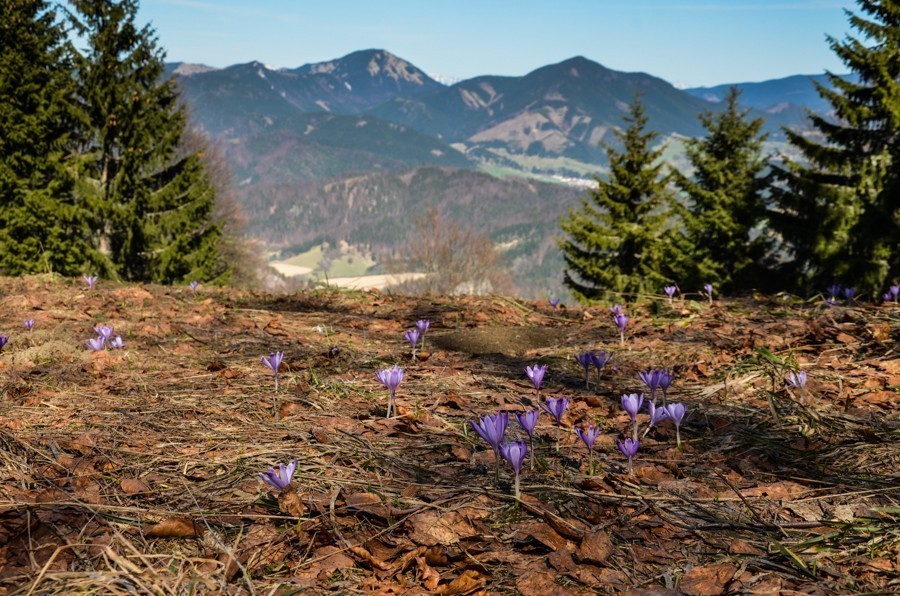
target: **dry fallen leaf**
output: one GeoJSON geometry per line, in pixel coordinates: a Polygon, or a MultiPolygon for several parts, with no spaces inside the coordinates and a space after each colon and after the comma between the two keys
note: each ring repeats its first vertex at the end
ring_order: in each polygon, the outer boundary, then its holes
{"type": "Polygon", "coordinates": [[[422,584],[426,589],[432,592],[436,589],[440,581],[440,574],[428,565],[424,557],[416,557],[416,562],[422,584]]]}
{"type": "Polygon", "coordinates": [[[123,479],[120,483],[120,487],[123,492],[130,495],[148,492],[150,491],[150,487],[145,483],[138,479],[123,479]]]}
{"type": "Polygon", "coordinates": [[[356,545],[349,548],[349,551],[367,563],[373,568],[384,570],[388,570],[391,568],[391,564],[377,558],[367,550],[361,546],[356,545]]]}
{"type": "Polygon", "coordinates": [[[598,564],[604,563],[614,551],[614,547],[608,533],[604,531],[595,531],[585,535],[578,549],[578,555],[580,560],[598,564]]]}
{"type": "Polygon", "coordinates": [[[548,524],[539,522],[528,526],[525,530],[526,534],[544,545],[551,550],[555,550],[566,547],[567,540],[561,536],[552,528],[548,524]]]}
{"type": "Polygon", "coordinates": [[[328,579],[336,570],[349,569],[355,567],[356,563],[339,548],[332,545],[330,546],[325,546],[315,551],[313,559],[321,559],[311,569],[315,571],[318,579],[328,579]]]}
{"type": "Polygon", "coordinates": [[[305,512],[305,508],[298,495],[291,485],[287,490],[281,492],[278,497],[279,507],[282,512],[288,515],[299,518],[303,516],[305,512]]]}
{"type": "Polygon", "coordinates": [[[686,595],[711,596],[724,593],[727,585],[731,580],[736,571],[736,567],[727,563],[719,563],[695,568],[684,574],[678,586],[679,590],[686,595]]]}
{"type": "Polygon", "coordinates": [[[434,546],[438,544],[446,546],[457,543],[462,538],[474,536],[479,533],[466,518],[458,512],[452,511],[442,515],[434,511],[428,511],[411,516],[409,520],[412,527],[408,537],[417,543],[427,546],[434,546]]]}
{"type": "Polygon", "coordinates": [[[203,528],[198,524],[192,520],[178,517],[174,517],[165,520],[157,524],[145,529],[143,533],[145,537],[164,538],[175,538],[198,537],[202,536],[203,532],[203,528]]]}
{"type": "Polygon", "coordinates": [[[367,514],[383,519],[390,517],[390,509],[383,504],[380,497],[373,493],[361,492],[349,495],[346,499],[346,504],[347,508],[354,512],[358,511],[367,514]]]}
{"type": "Polygon", "coordinates": [[[480,575],[477,571],[471,570],[465,570],[461,575],[449,583],[439,587],[434,593],[445,596],[451,596],[462,595],[478,589],[482,586],[482,581],[479,579],[480,575]]]}

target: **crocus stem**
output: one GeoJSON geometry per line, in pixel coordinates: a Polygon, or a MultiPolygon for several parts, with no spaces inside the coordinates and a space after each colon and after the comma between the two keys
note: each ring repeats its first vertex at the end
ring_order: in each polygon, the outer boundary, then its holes
{"type": "Polygon", "coordinates": [[[520,500],[520,475],[516,473],[515,477],[514,486],[514,493],[516,500],[520,500]]]}
{"type": "Polygon", "coordinates": [[[589,389],[589,369],[585,369],[585,381],[586,389],[589,389]]]}
{"type": "Polygon", "coordinates": [[[393,395],[389,395],[389,398],[387,407],[386,418],[390,418],[391,413],[392,399],[393,395]]]}
{"type": "Polygon", "coordinates": [[[633,462],[633,458],[629,457],[628,460],[628,470],[629,474],[633,476],[634,475],[633,462]]]}
{"type": "Polygon", "coordinates": [[[277,407],[277,401],[278,381],[278,377],[276,373],[275,378],[275,393],[273,393],[273,409],[275,420],[279,420],[279,413],[277,407]]]}
{"type": "Polygon", "coordinates": [[[534,450],[533,435],[529,440],[530,446],[529,444],[530,450],[530,457],[531,469],[533,472],[534,468],[535,459],[534,454],[534,450]]]}
{"type": "Polygon", "coordinates": [[[676,445],[679,450],[681,449],[680,428],[680,426],[676,426],[676,439],[677,443],[676,445]]]}
{"type": "Polygon", "coordinates": [[[775,406],[774,402],[773,393],[770,392],[767,396],[767,399],[771,414],[776,421],[779,419],[778,413],[775,406]]]}
{"type": "Polygon", "coordinates": [[[624,335],[624,331],[620,332],[620,344],[623,348],[625,344],[624,335]]]}
{"type": "Polygon", "coordinates": [[[638,422],[636,416],[633,422],[633,440],[636,442],[638,439],[638,422]]]}
{"type": "Polygon", "coordinates": [[[559,452],[560,446],[560,440],[561,428],[558,424],[557,429],[557,436],[556,447],[556,451],[559,452]]]}
{"type": "Polygon", "coordinates": [[[593,450],[589,448],[589,467],[588,476],[592,476],[593,474],[593,467],[592,460],[593,450]]]}
{"type": "Polygon", "coordinates": [[[501,457],[499,452],[495,451],[495,464],[496,462],[495,471],[495,483],[499,484],[500,478],[500,461],[501,457]]]}

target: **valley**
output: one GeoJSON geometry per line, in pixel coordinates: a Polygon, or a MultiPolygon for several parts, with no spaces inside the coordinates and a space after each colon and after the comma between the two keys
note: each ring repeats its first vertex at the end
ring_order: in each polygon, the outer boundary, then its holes
{"type": "MultiPolygon", "coordinates": [[[[682,141],[703,132],[698,114],[716,110],[727,85],[682,90],[651,74],[618,72],[580,56],[536,69],[522,77],[481,76],[444,85],[417,67],[385,50],[363,50],[329,61],[276,70],[256,61],[220,69],[178,63],[168,65],[168,74],[177,77],[193,125],[223,152],[233,175],[236,197],[247,220],[247,233],[274,255],[272,265],[284,275],[338,278],[381,274],[378,262],[402,246],[408,235],[408,221],[434,204],[445,216],[489,237],[495,244],[515,247],[501,252],[520,296],[566,295],[561,283],[562,261],[555,244],[559,220],[606,171],[605,145],[619,146],[614,132],[622,127],[622,116],[637,92],[645,106],[650,128],[658,133],[657,144],[666,146],[663,159],[672,167],[689,172],[682,141]],[[335,262],[321,262],[321,253],[309,252],[299,265],[295,246],[325,244],[348,247],[335,262]],[[351,264],[352,252],[368,256],[351,264]]],[[[766,117],[767,150],[774,155],[786,149],[782,127],[801,130],[806,126],[804,108],[822,109],[813,83],[825,83],[824,76],[798,77],[741,85],[750,117],[766,117]]]]}

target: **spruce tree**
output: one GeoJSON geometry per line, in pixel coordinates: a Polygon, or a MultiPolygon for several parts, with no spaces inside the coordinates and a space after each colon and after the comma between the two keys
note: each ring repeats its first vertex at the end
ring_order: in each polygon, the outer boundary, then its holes
{"type": "Polygon", "coordinates": [[[83,126],[80,135],[81,176],[78,189],[104,218],[95,240],[115,264],[119,277],[130,280],[169,283],[191,279],[223,281],[231,268],[217,256],[223,226],[215,217],[215,192],[198,153],[178,155],[186,120],[173,79],[163,81],[164,56],[150,27],[136,24],[137,0],[72,0],[71,23],[77,33],[88,45],[74,57],[83,126]]]}
{"type": "Polygon", "coordinates": [[[45,0],[0,0],[0,273],[12,275],[52,271],[66,275],[86,273],[108,274],[110,264],[91,244],[91,230],[98,222],[96,215],[79,202],[73,190],[75,182],[67,149],[74,123],[74,86],[64,41],[64,33],[58,22],[56,13],[45,0]]]}
{"type": "Polygon", "coordinates": [[[786,277],[802,289],[814,290],[836,280],[874,296],[888,281],[900,278],[900,87],[900,2],[893,0],[857,0],[864,17],[848,12],[850,25],[863,36],[863,41],[849,36],[843,41],[828,37],[831,48],[857,78],[851,81],[828,72],[831,87],[819,85],[817,92],[833,106],[834,117],[808,114],[817,136],[805,135],[786,130],[790,143],[802,153],[805,163],[787,160],[775,169],[773,191],[774,207],[768,217],[784,241],[783,250],[788,258],[781,268],[786,277]]]}
{"type": "Polygon", "coordinates": [[[628,125],[624,131],[617,130],[615,134],[622,144],[621,151],[605,145],[610,167],[608,180],[596,176],[597,184],[582,201],[581,210],[572,210],[561,220],[561,226],[566,235],[559,243],[566,265],[564,283],[579,301],[586,302],[599,299],[611,293],[622,293],[628,295],[657,290],[665,280],[663,237],[667,223],[666,207],[671,201],[671,194],[667,187],[669,175],[663,175],[662,148],[654,150],[650,148],[658,133],[645,131],[647,120],[638,94],[624,120],[628,125]]]}
{"type": "Polygon", "coordinates": [[[760,264],[767,251],[767,235],[752,233],[765,217],[764,190],[767,182],[761,175],[767,164],[762,155],[762,144],[766,136],[759,133],[765,121],[761,118],[749,120],[739,106],[739,90],[733,87],[726,94],[723,111],[706,111],[699,117],[708,134],[704,138],[687,140],[685,144],[687,156],[694,170],[691,179],[678,171],[673,172],[676,184],[686,196],[688,204],[675,206],[682,222],[682,234],[675,233],[681,249],[673,255],[677,279],[684,287],[699,288],[709,282],[721,291],[747,290],[761,282],[760,264]]]}

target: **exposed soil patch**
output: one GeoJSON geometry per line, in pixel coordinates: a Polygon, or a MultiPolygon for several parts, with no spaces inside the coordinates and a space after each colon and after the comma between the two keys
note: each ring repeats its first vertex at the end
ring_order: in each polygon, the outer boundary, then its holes
{"type": "Polygon", "coordinates": [[[569,334],[565,329],[545,327],[480,327],[434,336],[431,341],[441,349],[467,353],[473,355],[498,354],[514,356],[521,356],[530,351],[559,344],[569,334]]]}

